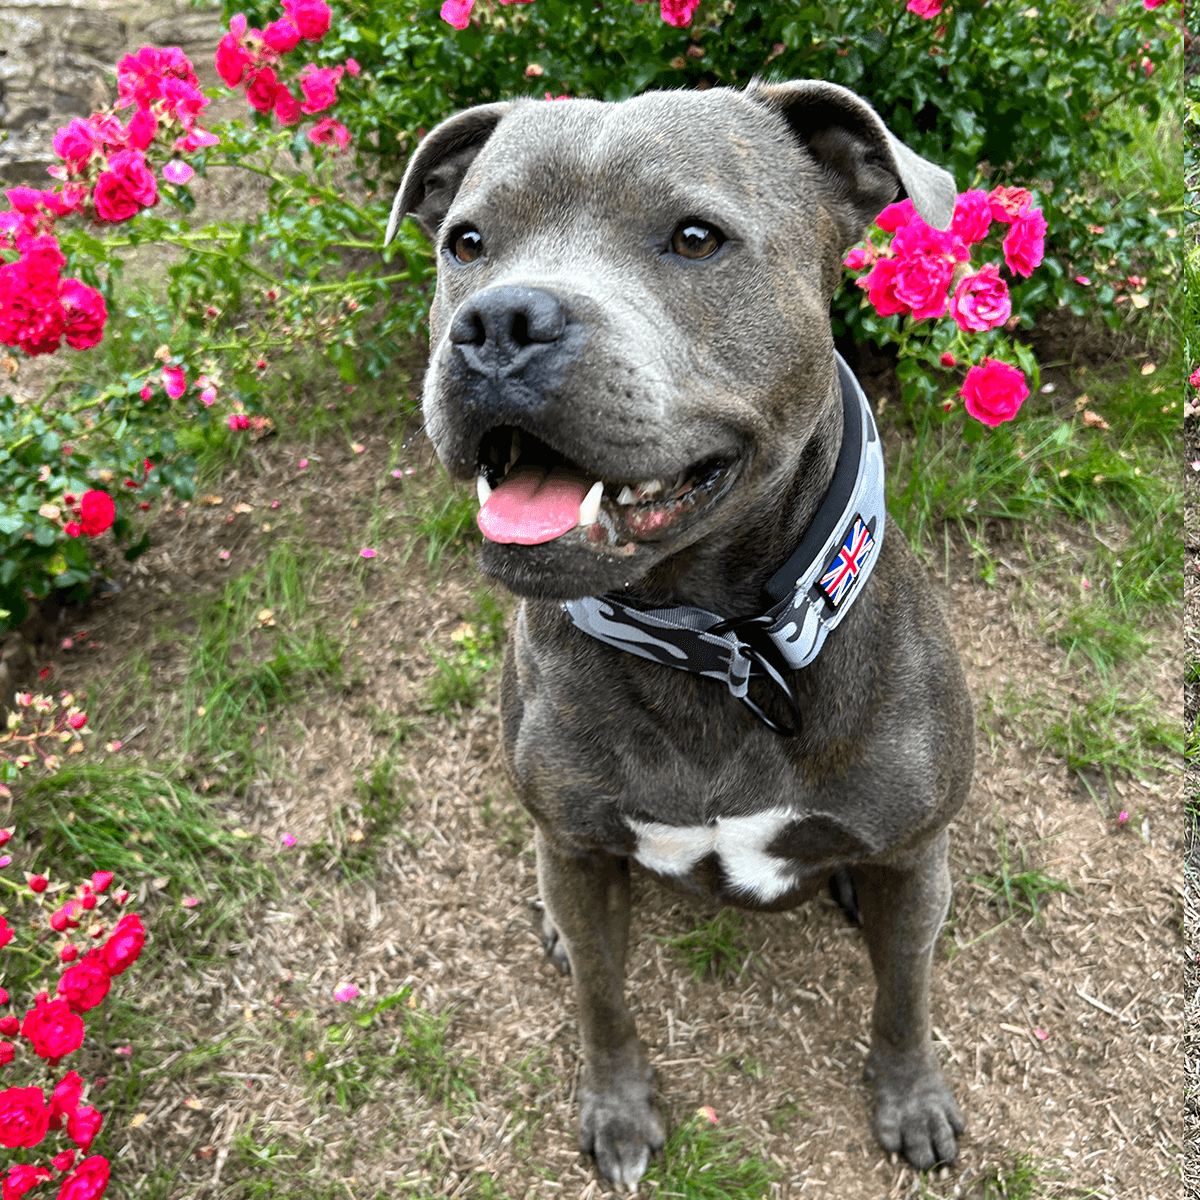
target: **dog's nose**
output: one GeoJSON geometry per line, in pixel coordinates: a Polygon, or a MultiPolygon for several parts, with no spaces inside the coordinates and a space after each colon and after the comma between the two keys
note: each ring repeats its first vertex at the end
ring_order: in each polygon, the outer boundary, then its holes
{"type": "Polygon", "coordinates": [[[451,322],[450,340],[462,348],[476,347],[481,356],[507,365],[519,358],[521,350],[532,345],[558,341],[567,322],[566,314],[561,300],[545,290],[506,286],[492,288],[479,293],[462,307],[451,322]]]}

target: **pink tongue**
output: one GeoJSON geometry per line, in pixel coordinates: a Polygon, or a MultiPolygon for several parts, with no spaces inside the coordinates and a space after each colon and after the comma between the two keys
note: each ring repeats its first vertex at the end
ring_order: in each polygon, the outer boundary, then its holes
{"type": "Polygon", "coordinates": [[[478,526],[486,538],[496,543],[540,544],[554,539],[578,525],[578,509],[588,490],[589,484],[564,468],[555,468],[548,473],[538,468],[527,467],[514,469],[494,490],[477,515],[478,526]]]}

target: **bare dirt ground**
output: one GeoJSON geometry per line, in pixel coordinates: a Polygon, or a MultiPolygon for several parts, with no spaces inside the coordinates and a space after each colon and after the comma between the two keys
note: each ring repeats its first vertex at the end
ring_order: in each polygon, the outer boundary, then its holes
{"type": "MultiPolygon", "coordinates": [[[[170,1196],[245,1197],[258,1170],[240,1145],[281,1146],[350,1194],[599,1198],[609,1194],[575,1144],[578,1041],[571,987],[544,961],[535,931],[537,893],[530,826],[502,777],[494,688],[476,707],[452,714],[426,712],[424,684],[484,582],[464,553],[431,580],[403,513],[438,470],[424,441],[410,441],[395,478],[387,455],[396,427],[374,417],[351,430],[361,454],[338,435],[301,448],[281,438],[260,442],[212,488],[223,502],[158,517],[152,550],[132,568],[121,563],[122,591],[66,618],[90,630],[89,644],[56,656],[56,684],[97,693],[150,645],[155,709],[126,716],[150,727],[121,754],[169,754],[190,630],[190,605],[260,559],[274,540],[295,536],[329,554],[318,588],[321,619],[345,638],[346,683],[282,714],[259,776],[243,796],[223,796],[218,765],[193,764],[225,821],[260,837],[283,891],[245,914],[246,936],[198,976],[161,964],[142,1005],[163,1012],[187,1047],[226,1043],[218,1055],[184,1076],[164,1069],[143,1098],[147,1118],[128,1132],[119,1174],[132,1182],[181,1162],[170,1196]],[[476,1103],[454,1113],[425,1099],[402,1071],[382,1073],[366,1105],[346,1113],[305,1072],[320,1026],[348,1018],[331,989],[349,980],[375,998],[409,985],[422,1012],[450,1013],[446,1043],[477,1062],[476,1103]],[[367,878],[347,881],[327,846],[345,845],[360,815],[355,788],[406,720],[413,729],[401,749],[409,803],[367,878]],[[359,588],[361,534],[376,504],[396,513],[359,588]]],[[[1043,614],[1080,596],[1031,573],[1025,544],[997,542],[1004,566],[994,587],[980,585],[957,546],[945,577],[930,576],[955,629],[980,717],[975,787],[952,829],[953,911],[938,954],[933,1010],[939,1054],[968,1121],[959,1163],[924,1182],[882,1152],[869,1132],[870,1094],[861,1079],[873,986],[862,938],[830,900],[784,915],[746,917],[748,957],[737,974],[698,981],[659,939],[691,929],[693,910],[644,875],[637,876],[628,986],[671,1127],[710,1104],[725,1129],[778,1171],[770,1196],[866,1200],[917,1195],[983,1197],[986,1177],[1031,1162],[1040,1195],[1165,1200],[1179,1195],[1181,1163],[1180,1061],[1184,1027],[1182,903],[1183,781],[1178,771],[1092,787],[1030,741],[1013,714],[1079,678],[1040,631],[1043,614]],[[973,877],[998,870],[1001,828],[1013,861],[1070,883],[1071,893],[1048,896],[1040,915],[1005,918],[973,877]]],[[[1177,625],[1163,624],[1140,674],[1179,718],[1182,662],[1177,625]]],[[[1195,547],[1189,544],[1189,598],[1194,602],[1195,547]]],[[[1061,547],[1084,532],[1048,531],[1061,547]]]]}

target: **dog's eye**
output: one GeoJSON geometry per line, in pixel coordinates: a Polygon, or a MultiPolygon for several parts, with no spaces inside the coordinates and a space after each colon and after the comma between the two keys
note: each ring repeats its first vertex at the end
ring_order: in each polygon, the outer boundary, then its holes
{"type": "Polygon", "coordinates": [[[484,255],[484,241],[478,231],[471,229],[466,229],[459,232],[452,243],[452,253],[459,262],[466,263],[472,263],[484,255]]]}
{"type": "Polygon", "coordinates": [[[678,226],[672,235],[671,247],[674,252],[682,257],[690,259],[701,259],[709,257],[723,244],[724,238],[720,231],[696,221],[685,221],[678,226]]]}

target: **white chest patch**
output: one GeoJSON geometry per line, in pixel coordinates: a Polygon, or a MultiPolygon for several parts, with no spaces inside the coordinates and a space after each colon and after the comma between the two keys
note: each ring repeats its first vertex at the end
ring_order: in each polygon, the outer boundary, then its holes
{"type": "Polygon", "coordinates": [[[794,874],[787,860],[768,854],[765,849],[786,826],[797,819],[793,810],[775,807],[746,817],[720,818],[710,825],[679,827],[656,822],[626,821],[638,840],[633,857],[644,867],[662,875],[687,876],[704,857],[716,852],[730,887],[761,903],[771,902],[792,889],[794,874]]]}

